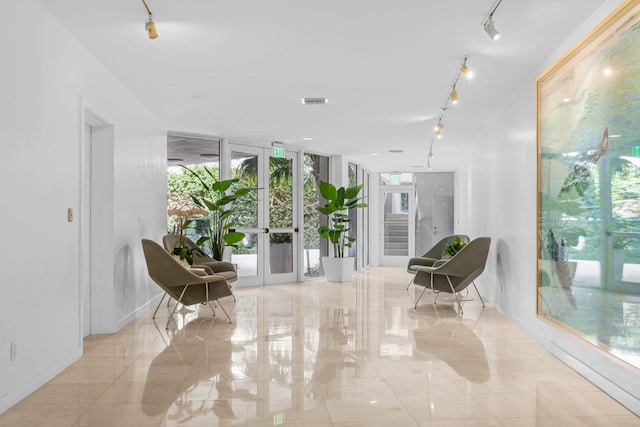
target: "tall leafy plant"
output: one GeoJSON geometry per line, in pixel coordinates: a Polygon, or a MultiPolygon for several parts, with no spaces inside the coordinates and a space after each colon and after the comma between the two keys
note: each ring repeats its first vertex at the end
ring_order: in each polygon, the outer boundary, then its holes
{"type": "Polygon", "coordinates": [[[212,171],[205,166],[200,173],[186,166],[182,166],[186,171],[194,176],[202,187],[195,193],[189,195],[196,205],[208,211],[209,234],[198,238],[197,246],[208,245],[210,249],[212,257],[218,260],[222,260],[225,246],[237,247],[238,243],[244,239],[245,234],[234,230],[234,206],[237,201],[250,193],[251,189],[246,187],[232,188],[240,179],[218,180],[212,171]]]}
{"type": "Polygon", "coordinates": [[[332,244],[334,257],[345,258],[345,248],[351,247],[356,238],[349,236],[349,222],[350,224],[349,211],[352,209],[369,207],[366,203],[363,203],[364,197],[358,197],[363,185],[358,185],[346,188],[344,187],[336,188],[333,184],[322,181],[320,181],[319,189],[322,196],[326,201],[325,206],[317,208],[319,212],[327,216],[329,221],[329,225],[323,225],[318,228],[318,232],[320,237],[328,239],[332,244]]]}

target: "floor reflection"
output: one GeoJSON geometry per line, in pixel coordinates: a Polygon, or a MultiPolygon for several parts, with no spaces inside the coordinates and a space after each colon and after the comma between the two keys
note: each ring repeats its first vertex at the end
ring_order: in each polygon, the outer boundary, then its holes
{"type": "Polygon", "coordinates": [[[445,362],[460,376],[476,383],[484,383],[490,379],[490,369],[485,349],[481,341],[476,335],[459,317],[458,313],[450,306],[433,306],[430,315],[415,315],[417,323],[416,328],[412,330],[417,353],[428,359],[436,358],[445,362]]]}

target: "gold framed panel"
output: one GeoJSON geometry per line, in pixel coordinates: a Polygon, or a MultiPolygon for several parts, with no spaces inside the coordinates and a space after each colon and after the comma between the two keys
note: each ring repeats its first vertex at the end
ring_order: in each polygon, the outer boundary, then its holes
{"type": "Polygon", "coordinates": [[[635,367],[640,369],[640,0],[627,0],[537,79],[537,255],[537,313],[539,317],[558,327],[568,330],[635,367]]]}

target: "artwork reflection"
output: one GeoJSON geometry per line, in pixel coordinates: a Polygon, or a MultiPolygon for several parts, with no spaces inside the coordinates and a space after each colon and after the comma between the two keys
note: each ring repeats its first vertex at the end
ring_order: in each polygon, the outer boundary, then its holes
{"type": "Polygon", "coordinates": [[[541,76],[537,81],[538,112],[538,314],[549,321],[569,329],[585,339],[640,369],[640,0],[626,1],[596,30],[541,76]]]}

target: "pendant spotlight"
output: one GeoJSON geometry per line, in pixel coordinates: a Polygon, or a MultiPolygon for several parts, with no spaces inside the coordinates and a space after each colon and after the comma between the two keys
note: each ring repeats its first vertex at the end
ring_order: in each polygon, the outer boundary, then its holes
{"type": "Polygon", "coordinates": [[[428,170],[430,170],[432,169],[431,164],[431,159],[435,157],[435,156],[433,153],[433,137],[431,140],[431,143],[428,154],[427,155],[427,166],[428,170]]]}
{"type": "Polygon", "coordinates": [[[146,1],[147,0],[142,0],[142,2],[147,11],[148,15],[148,19],[145,22],[145,29],[148,35],[149,39],[156,39],[158,36],[157,30],[155,24],[153,20],[152,13],[146,1]]]}
{"type": "Polygon", "coordinates": [[[466,55],[460,67],[460,73],[464,75],[465,77],[469,79],[473,78],[473,74],[472,70],[468,67],[467,62],[468,57],[467,59],[466,55]]]}
{"type": "Polygon", "coordinates": [[[454,105],[458,103],[457,93],[455,85],[454,85],[451,91],[450,97],[451,101],[452,104],[454,105]]]}
{"type": "Polygon", "coordinates": [[[485,18],[482,23],[482,26],[485,32],[490,36],[492,40],[496,41],[500,38],[500,34],[496,28],[494,23],[493,16],[499,5],[501,4],[502,0],[497,0],[486,17],[485,18]]]}

